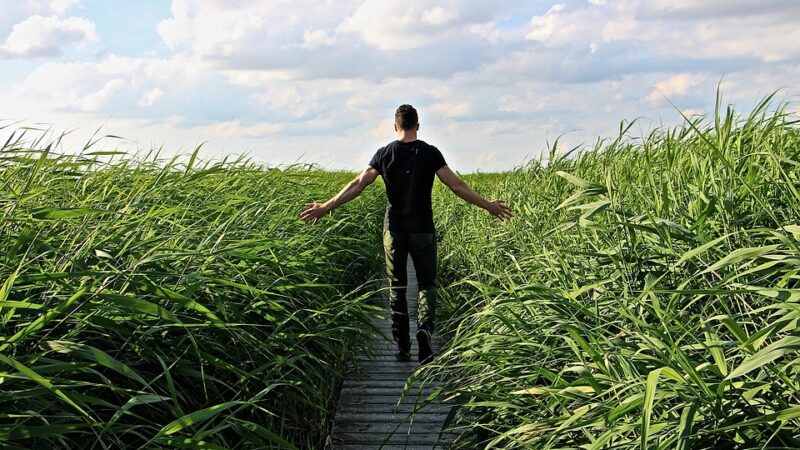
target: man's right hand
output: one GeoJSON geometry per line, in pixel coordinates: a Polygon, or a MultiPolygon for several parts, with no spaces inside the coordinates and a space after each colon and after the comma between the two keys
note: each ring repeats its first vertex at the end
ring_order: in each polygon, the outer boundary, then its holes
{"type": "Polygon", "coordinates": [[[488,202],[486,206],[486,210],[500,220],[505,220],[513,216],[511,209],[507,206],[503,200],[493,200],[488,202]]]}

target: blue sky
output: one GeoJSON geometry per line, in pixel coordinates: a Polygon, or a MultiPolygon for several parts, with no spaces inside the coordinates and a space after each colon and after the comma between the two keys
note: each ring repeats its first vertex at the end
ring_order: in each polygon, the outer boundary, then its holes
{"type": "Polygon", "coordinates": [[[208,157],[240,152],[273,164],[315,162],[329,168],[362,169],[376,149],[393,139],[392,112],[401,103],[415,104],[421,113],[421,138],[438,146],[454,169],[464,172],[509,169],[541,154],[558,136],[564,149],[614,135],[621,120],[638,118],[642,131],[659,124],[679,124],[680,114],[669,102],[688,115],[710,113],[720,80],[725,101],[744,111],[763,96],[780,87],[783,100],[795,101],[800,77],[800,2],[789,0],[753,2],[749,0],[589,0],[488,2],[475,0],[341,0],[337,1],[159,0],[136,2],[89,0],[0,0],[0,84],[0,119],[45,124],[55,130],[75,130],[65,142],[62,151],[76,150],[101,123],[105,133],[124,136],[130,141],[106,143],[134,150],[162,144],[172,152],[187,152],[203,141],[208,157]]]}

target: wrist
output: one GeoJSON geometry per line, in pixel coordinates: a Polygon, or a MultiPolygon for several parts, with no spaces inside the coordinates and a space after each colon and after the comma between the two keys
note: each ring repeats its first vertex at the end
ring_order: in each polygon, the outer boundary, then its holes
{"type": "Polygon", "coordinates": [[[325,213],[329,213],[334,209],[333,205],[329,202],[326,202],[321,205],[325,213]]]}

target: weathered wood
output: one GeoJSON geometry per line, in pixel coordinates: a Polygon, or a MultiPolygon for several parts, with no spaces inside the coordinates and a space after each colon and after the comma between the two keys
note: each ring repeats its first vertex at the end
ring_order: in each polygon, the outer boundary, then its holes
{"type": "MultiPolygon", "coordinates": [[[[398,444],[396,443],[390,443],[382,446],[370,444],[363,444],[356,443],[352,444],[348,444],[337,447],[337,450],[376,450],[380,447],[380,450],[431,450],[435,448],[431,445],[418,444],[408,443],[409,444],[403,443],[398,444]]],[[[449,443],[436,445],[435,450],[443,450],[448,448],[449,443]]],[[[435,436],[433,438],[435,442],[435,436]]]]}
{"type": "Polygon", "coordinates": [[[345,433],[341,435],[342,441],[347,443],[335,445],[337,450],[341,449],[343,445],[352,445],[356,444],[367,445],[372,445],[371,449],[378,450],[382,443],[389,444],[410,446],[410,448],[430,450],[435,449],[446,449],[456,436],[452,434],[442,435],[441,437],[436,433],[408,433],[408,430],[398,430],[391,434],[386,432],[370,433],[345,433]],[[437,441],[439,445],[433,447],[437,441]]]}
{"type": "Polygon", "coordinates": [[[380,412],[407,411],[417,411],[421,413],[425,412],[440,411],[449,412],[453,405],[445,402],[436,402],[428,403],[415,401],[414,398],[409,398],[399,401],[397,395],[373,395],[354,400],[343,400],[339,409],[341,412],[364,411],[380,412]]]}
{"type": "MultiPolygon", "coordinates": [[[[391,406],[390,411],[395,414],[401,414],[408,415],[413,412],[418,415],[425,413],[449,413],[453,405],[445,404],[426,405],[421,411],[418,406],[413,403],[403,403],[391,406]]],[[[361,403],[363,404],[342,405],[337,414],[355,414],[367,412],[371,414],[383,414],[387,412],[384,403],[361,403]],[[381,409],[377,413],[375,409],[381,409]]]]}
{"type": "Polygon", "coordinates": [[[338,424],[351,423],[368,423],[375,422],[384,424],[398,420],[409,421],[415,420],[421,422],[437,422],[444,419],[448,411],[440,411],[436,412],[431,412],[427,411],[414,413],[410,412],[405,412],[391,413],[374,411],[356,412],[337,414],[338,424]]]}
{"type": "MultiPolygon", "coordinates": [[[[380,318],[372,319],[377,332],[369,346],[358,350],[345,377],[340,395],[332,432],[333,448],[337,450],[369,450],[381,448],[387,450],[423,450],[446,449],[458,434],[451,430],[442,431],[444,422],[454,404],[446,401],[443,394],[426,403],[427,396],[436,390],[438,382],[427,382],[422,386],[418,379],[404,392],[404,385],[420,366],[416,360],[418,349],[415,337],[417,298],[416,274],[409,257],[407,297],[412,344],[412,361],[398,361],[395,357],[396,345],[392,339],[389,305],[385,295],[374,300],[383,307],[380,318]]],[[[434,335],[434,354],[438,353],[438,342],[434,335]]]]}

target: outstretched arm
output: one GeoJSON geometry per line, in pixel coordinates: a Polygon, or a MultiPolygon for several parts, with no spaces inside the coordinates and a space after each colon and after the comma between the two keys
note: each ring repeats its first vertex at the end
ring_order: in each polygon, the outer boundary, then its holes
{"type": "Polygon", "coordinates": [[[308,207],[300,214],[300,218],[309,223],[315,223],[324,215],[336,208],[360,195],[367,186],[375,181],[379,173],[374,167],[368,167],[359,175],[342,188],[342,190],[329,200],[323,203],[308,203],[304,206],[308,207]]]}
{"type": "Polygon", "coordinates": [[[503,200],[494,200],[490,201],[484,198],[476,192],[464,181],[460,178],[446,165],[435,172],[440,180],[458,196],[466,201],[482,208],[502,221],[513,216],[511,209],[507,206],[503,200]]]}

